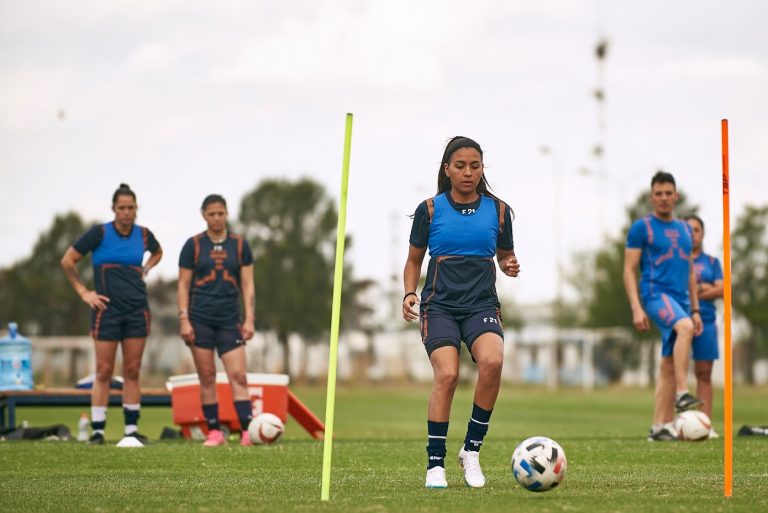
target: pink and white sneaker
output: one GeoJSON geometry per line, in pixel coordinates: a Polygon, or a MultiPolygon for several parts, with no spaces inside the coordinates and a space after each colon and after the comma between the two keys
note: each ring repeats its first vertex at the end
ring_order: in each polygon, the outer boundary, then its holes
{"type": "Polygon", "coordinates": [[[252,446],[253,444],[250,438],[249,432],[247,431],[242,431],[241,434],[240,446],[252,446]]]}
{"type": "Polygon", "coordinates": [[[209,431],[203,444],[204,447],[213,447],[226,445],[227,442],[222,431],[214,429],[209,431]]]}

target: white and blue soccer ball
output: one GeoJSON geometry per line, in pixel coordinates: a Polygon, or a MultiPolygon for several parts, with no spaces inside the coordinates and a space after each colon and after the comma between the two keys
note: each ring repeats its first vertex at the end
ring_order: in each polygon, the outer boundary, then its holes
{"type": "Polygon", "coordinates": [[[547,491],[558,486],[564,478],[567,467],[567,461],[565,453],[561,446],[552,439],[541,436],[537,436],[526,439],[516,447],[511,460],[511,469],[515,479],[520,485],[530,491],[537,492],[547,491]]]}

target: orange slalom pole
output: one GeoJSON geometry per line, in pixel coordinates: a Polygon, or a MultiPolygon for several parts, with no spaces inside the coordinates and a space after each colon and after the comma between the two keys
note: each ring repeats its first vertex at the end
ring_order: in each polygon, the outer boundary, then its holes
{"type": "Polygon", "coordinates": [[[724,402],[724,497],[732,497],[733,471],[733,433],[732,418],[733,414],[732,395],[732,357],[731,320],[732,316],[731,303],[731,250],[730,227],[729,184],[729,157],[728,134],[728,119],[721,119],[722,152],[723,241],[724,255],[723,269],[724,275],[724,402]]]}

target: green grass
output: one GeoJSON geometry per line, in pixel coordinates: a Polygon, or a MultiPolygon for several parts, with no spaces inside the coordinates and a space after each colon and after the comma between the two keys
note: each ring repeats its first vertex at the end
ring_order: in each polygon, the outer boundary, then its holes
{"type": "MultiPolygon", "coordinates": [[[[488,484],[484,490],[466,489],[454,458],[464,434],[472,398],[469,388],[457,391],[449,436],[448,490],[424,490],[426,388],[342,388],[338,392],[330,503],[320,501],[322,442],[312,441],[295,422],[289,422],[283,442],[272,446],[243,448],[234,444],[210,450],[186,441],[157,442],[142,450],[122,450],[113,446],[89,447],[84,444],[48,442],[0,442],[0,512],[59,512],[164,511],[173,512],[258,511],[457,512],[535,511],[544,512],[768,511],[768,439],[737,437],[734,441],[734,494],[729,500],[723,497],[722,439],[698,443],[650,443],[645,441],[652,405],[652,391],[640,389],[607,389],[586,396],[572,389],[554,393],[532,388],[504,388],[498,403],[481,457],[488,484]],[[508,462],[516,444],[531,435],[546,435],[558,440],[568,455],[568,473],[560,488],[541,494],[528,493],[513,481],[508,462]]],[[[768,423],[768,389],[741,388],[736,391],[734,425],[768,423]]],[[[81,410],[73,408],[21,408],[16,418],[37,425],[65,422],[74,430],[81,410]]],[[[140,430],[155,439],[164,426],[172,426],[170,409],[144,408],[140,430]]],[[[324,389],[298,389],[297,394],[322,418],[324,389]]],[[[108,438],[118,440],[122,424],[119,409],[109,412],[108,438]]],[[[722,411],[716,410],[714,419],[722,419],[722,411]]],[[[716,428],[722,434],[722,423],[715,420],[716,428]]]]}

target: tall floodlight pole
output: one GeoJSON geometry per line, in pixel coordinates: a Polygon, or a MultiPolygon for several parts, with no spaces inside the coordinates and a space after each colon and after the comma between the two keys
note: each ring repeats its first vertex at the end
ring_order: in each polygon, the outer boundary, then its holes
{"type": "Polygon", "coordinates": [[[562,313],[563,297],[563,282],[562,269],[560,264],[561,244],[561,226],[560,222],[561,202],[561,181],[560,164],[558,156],[549,146],[543,145],[540,150],[542,155],[551,159],[553,202],[552,210],[553,218],[553,248],[556,270],[556,293],[553,310],[554,324],[554,339],[550,359],[550,365],[547,382],[549,389],[553,390],[559,387],[559,372],[560,318],[562,313]]]}
{"type": "Polygon", "coordinates": [[[601,182],[606,178],[605,159],[606,109],[605,68],[609,46],[608,40],[604,37],[600,37],[595,47],[594,52],[597,63],[597,86],[593,92],[593,96],[596,101],[597,107],[597,120],[598,124],[597,141],[592,149],[592,154],[596,161],[596,176],[598,181],[597,186],[598,199],[597,203],[598,209],[598,226],[600,227],[601,237],[605,235],[604,208],[604,194],[601,182]]]}

